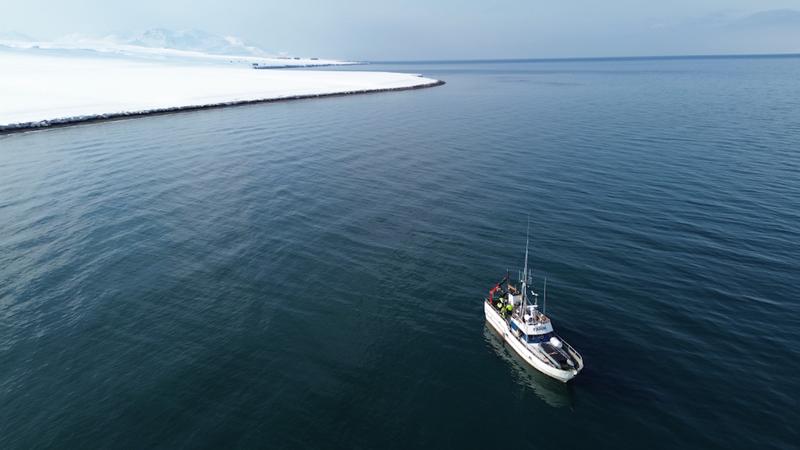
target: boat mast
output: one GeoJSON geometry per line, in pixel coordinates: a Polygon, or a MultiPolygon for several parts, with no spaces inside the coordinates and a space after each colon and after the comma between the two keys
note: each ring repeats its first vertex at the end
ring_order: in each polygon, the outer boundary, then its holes
{"type": "Polygon", "coordinates": [[[526,323],[525,319],[526,309],[528,301],[527,291],[528,269],[529,240],[530,218],[528,215],[527,229],[526,234],[526,246],[525,257],[524,270],[522,275],[521,286],[523,293],[522,314],[523,322],[526,323]]]}
{"type": "Polygon", "coordinates": [[[523,273],[525,278],[525,281],[527,281],[528,273],[528,264],[529,242],[529,234],[530,222],[528,217],[528,221],[526,235],[526,241],[525,262],[524,269],[523,273]]]}
{"type": "Polygon", "coordinates": [[[547,280],[546,275],[544,279],[543,296],[543,306],[542,310],[543,314],[546,314],[546,292],[547,280]]]}

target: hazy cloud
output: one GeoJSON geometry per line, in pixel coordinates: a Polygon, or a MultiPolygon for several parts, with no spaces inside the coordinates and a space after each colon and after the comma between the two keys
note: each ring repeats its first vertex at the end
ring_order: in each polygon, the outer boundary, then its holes
{"type": "Polygon", "coordinates": [[[229,0],[225,2],[206,0],[140,0],[136,2],[107,0],[28,0],[5,4],[0,15],[0,31],[12,30],[49,40],[63,34],[76,33],[101,35],[130,33],[161,27],[175,30],[199,29],[225,36],[239,36],[269,51],[353,59],[415,59],[549,57],[725,53],[776,53],[800,51],[800,12],[791,8],[797,5],[797,0],[674,0],[660,3],[635,0],[573,0],[562,2],[535,0],[496,0],[492,2],[469,0],[419,0],[393,1],[343,0],[336,2],[316,0],[271,1],[257,0],[229,0]]]}

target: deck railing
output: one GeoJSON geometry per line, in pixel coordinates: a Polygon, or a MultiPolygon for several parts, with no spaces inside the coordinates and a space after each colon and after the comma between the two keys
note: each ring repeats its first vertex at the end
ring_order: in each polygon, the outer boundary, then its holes
{"type": "Polygon", "coordinates": [[[560,339],[562,343],[562,344],[566,349],[569,354],[579,363],[579,370],[583,368],[583,360],[581,355],[572,347],[567,342],[562,339],[560,339]]]}

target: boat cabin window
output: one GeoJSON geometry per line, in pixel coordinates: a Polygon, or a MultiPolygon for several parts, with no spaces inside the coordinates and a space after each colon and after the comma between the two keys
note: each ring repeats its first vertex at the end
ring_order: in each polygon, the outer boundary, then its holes
{"type": "Polygon", "coordinates": [[[540,335],[526,335],[527,341],[529,343],[539,343],[549,341],[549,339],[555,335],[551,332],[552,333],[548,333],[540,335]]]}

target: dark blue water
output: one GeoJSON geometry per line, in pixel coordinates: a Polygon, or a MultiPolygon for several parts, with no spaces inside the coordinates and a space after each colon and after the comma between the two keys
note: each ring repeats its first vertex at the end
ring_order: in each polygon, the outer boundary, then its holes
{"type": "Polygon", "coordinates": [[[800,381],[800,58],[742,59],[714,59],[387,65],[369,69],[419,72],[448,81],[443,88],[241,107],[0,136],[0,448],[237,448],[798,448],[800,381]],[[531,218],[536,281],[548,276],[548,308],[560,333],[584,355],[587,367],[568,387],[527,370],[485,327],[480,296],[504,273],[522,265],[527,213],[531,218]]]}

